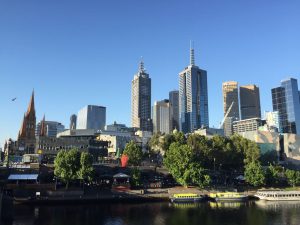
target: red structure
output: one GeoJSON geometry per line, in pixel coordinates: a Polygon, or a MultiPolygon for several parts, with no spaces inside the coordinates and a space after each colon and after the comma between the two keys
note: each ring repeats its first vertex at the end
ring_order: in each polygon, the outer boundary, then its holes
{"type": "Polygon", "coordinates": [[[121,158],[121,167],[126,167],[128,164],[129,157],[128,156],[123,154],[121,158]]]}

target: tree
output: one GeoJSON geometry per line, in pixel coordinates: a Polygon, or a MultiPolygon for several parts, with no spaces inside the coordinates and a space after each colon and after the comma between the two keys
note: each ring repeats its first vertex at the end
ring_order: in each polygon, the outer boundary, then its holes
{"type": "Polygon", "coordinates": [[[201,188],[203,188],[209,185],[211,180],[210,181],[210,176],[206,174],[205,169],[201,167],[199,163],[194,163],[196,162],[189,164],[188,168],[185,171],[183,175],[185,180],[187,180],[187,183],[193,184],[198,186],[201,188]]]}
{"type": "Polygon", "coordinates": [[[201,187],[207,186],[210,181],[209,176],[205,172],[205,170],[201,167],[200,163],[196,160],[195,153],[189,145],[182,144],[176,142],[171,144],[169,149],[165,156],[164,160],[164,164],[176,181],[185,187],[189,184],[195,184],[201,187]]]}
{"type": "Polygon", "coordinates": [[[271,164],[270,164],[266,171],[265,178],[266,184],[269,186],[275,186],[279,184],[279,172],[277,168],[271,164]]]}
{"type": "Polygon", "coordinates": [[[134,167],[131,171],[131,185],[135,187],[137,187],[141,186],[141,173],[139,169],[135,167],[135,169],[134,167]]]}
{"type": "Polygon", "coordinates": [[[79,179],[84,180],[92,181],[92,176],[94,169],[92,165],[93,159],[92,161],[92,157],[89,153],[85,152],[82,152],[80,158],[80,168],[78,172],[78,175],[79,179]]]}
{"type": "Polygon", "coordinates": [[[247,182],[252,185],[256,187],[263,185],[265,182],[265,177],[264,172],[260,163],[258,161],[256,162],[252,162],[246,165],[245,168],[245,176],[246,182],[247,182]]]}
{"type": "Polygon", "coordinates": [[[56,159],[55,157],[54,165],[55,169],[54,170],[54,174],[61,179],[66,183],[66,189],[68,189],[69,183],[69,182],[78,178],[78,171],[80,168],[80,154],[78,150],[74,149],[70,150],[71,151],[62,150],[58,153],[56,159]]]}
{"type": "Polygon", "coordinates": [[[130,141],[125,147],[123,154],[128,156],[128,164],[131,165],[135,166],[139,166],[142,160],[143,154],[142,150],[134,141],[130,141]]]}
{"type": "Polygon", "coordinates": [[[66,183],[66,189],[68,189],[69,183],[70,181],[78,179],[84,179],[91,180],[92,178],[93,169],[92,164],[92,158],[90,154],[85,152],[80,153],[77,149],[73,149],[68,151],[64,150],[59,151],[55,159],[54,164],[54,174],[66,183]]]}
{"type": "Polygon", "coordinates": [[[295,186],[300,184],[300,173],[299,171],[291,170],[287,169],[285,173],[285,174],[287,178],[287,180],[289,184],[290,185],[294,187],[295,187],[295,186]]]}
{"type": "Polygon", "coordinates": [[[242,137],[242,136],[236,134],[232,136],[230,138],[234,147],[236,151],[241,152],[243,153],[244,159],[244,163],[245,165],[251,162],[254,162],[258,160],[260,156],[260,151],[257,144],[254,142],[242,137]]]}

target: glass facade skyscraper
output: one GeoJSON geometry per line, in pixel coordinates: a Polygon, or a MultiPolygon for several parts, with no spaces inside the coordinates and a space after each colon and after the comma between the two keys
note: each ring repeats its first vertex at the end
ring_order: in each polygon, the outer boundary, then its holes
{"type": "Polygon", "coordinates": [[[100,106],[91,105],[87,105],[78,112],[77,119],[77,129],[85,129],[104,130],[106,123],[106,107],[100,106]]]}
{"type": "Polygon", "coordinates": [[[170,113],[170,130],[173,131],[175,129],[179,130],[179,91],[177,90],[173,90],[175,91],[170,91],[169,94],[170,113]]]}
{"type": "Polygon", "coordinates": [[[190,50],[190,65],[183,70],[179,75],[179,101],[180,123],[180,131],[187,133],[192,132],[202,127],[209,127],[208,102],[207,77],[207,73],[205,70],[201,70],[198,66],[195,66],[194,57],[194,50],[192,47],[190,50]]]}
{"type": "Polygon", "coordinates": [[[300,134],[300,106],[298,86],[297,79],[290,78],[285,80],[281,81],[281,86],[271,90],[272,94],[273,111],[279,111],[280,127],[282,133],[289,133],[300,134]]]}

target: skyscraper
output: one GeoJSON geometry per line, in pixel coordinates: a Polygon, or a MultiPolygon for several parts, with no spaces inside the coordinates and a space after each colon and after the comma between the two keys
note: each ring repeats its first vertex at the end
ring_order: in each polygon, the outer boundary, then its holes
{"type": "Polygon", "coordinates": [[[254,118],[261,118],[260,96],[259,89],[256,85],[255,85],[248,85],[244,86],[240,86],[240,100],[241,114],[241,118],[242,120],[254,118]]]}
{"type": "Polygon", "coordinates": [[[291,78],[281,81],[281,86],[271,90],[272,94],[273,111],[278,111],[279,115],[280,126],[281,132],[285,133],[289,133],[300,134],[300,108],[299,95],[297,79],[291,78]]]}
{"type": "Polygon", "coordinates": [[[70,125],[69,129],[71,130],[75,130],[77,125],[76,120],[77,122],[77,116],[74,114],[72,114],[70,118],[70,125]]]}
{"type": "Polygon", "coordinates": [[[104,130],[104,126],[106,125],[106,107],[93,105],[87,105],[78,112],[77,121],[77,129],[89,129],[100,130],[104,130]]]}
{"type": "Polygon", "coordinates": [[[180,126],[179,125],[179,92],[178,90],[174,90],[169,92],[169,96],[170,114],[170,129],[171,131],[175,129],[177,129],[178,130],[180,126]]]}
{"type": "Polygon", "coordinates": [[[186,133],[193,132],[193,131],[202,127],[209,127],[208,102],[207,77],[207,72],[201,69],[195,65],[194,54],[194,50],[191,46],[190,51],[190,64],[183,71],[179,73],[179,101],[180,123],[180,130],[186,133]]]}
{"type": "Polygon", "coordinates": [[[35,147],[35,141],[36,141],[35,137],[36,117],[35,112],[34,95],[34,91],[33,91],[27,111],[24,116],[21,128],[18,135],[18,150],[22,151],[25,153],[34,153],[35,147]]]}
{"type": "Polygon", "coordinates": [[[239,120],[240,117],[239,112],[239,102],[238,83],[235,81],[230,81],[222,83],[223,101],[224,117],[227,113],[227,117],[225,118],[224,125],[224,132],[225,136],[231,136],[233,133],[233,122],[239,120]]]}
{"type": "Polygon", "coordinates": [[[152,131],[151,108],[151,78],[149,78],[149,74],[145,70],[143,61],[140,62],[139,70],[137,74],[136,73],[132,82],[131,105],[131,117],[132,127],[138,128],[143,131],[152,131]]]}
{"type": "Polygon", "coordinates": [[[153,131],[154,133],[158,133],[158,132],[167,134],[170,133],[170,107],[169,100],[165,99],[166,100],[159,101],[155,101],[153,108],[153,131]]]}

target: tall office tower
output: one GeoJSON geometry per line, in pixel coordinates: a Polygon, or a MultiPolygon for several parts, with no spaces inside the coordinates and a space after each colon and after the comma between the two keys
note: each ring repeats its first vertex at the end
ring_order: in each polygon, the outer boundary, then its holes
{"type": "Polygon", "coordinates": [[[224,132],[225,136],[231,136],[233,133],[233,122],[239,120],[240,116],[239,117],[239,112],[238,83],[235,81],[230,81],[222,83],[223,101],[224,117],[227,116],[224,121],[224,132]]]}
{"type": "Polygon", "coordinates": [[[139,70],[137,74],[136,73],[132,82],[131,105],[131,115],[132,127],[138,128],[143,131],[152,131],[151,108],[151,78],[149,78],[149,74],[145,70],[143,61],[140,62],[139,70]]]}
{"type": "Polygon", "coordinates": [[[169,92],[169,96],[170,114],[170,131],[174,130],[175,129],[179,130],[179,92],[178,90],[174,90],[169,92]]]}
{"type": "Polygon", "coordinates": [[[62,124],[58,122],[54,121],[46,121],[44,116],[43,120],[38,123],[37,122],[36,129],[36,136],[43,136],[52,137],[56,137],[57,134],[64,131],[65,130],[65,126],[62,124]]]}
{"type": "Polygon", "coordinates": [[[89,129],[100,130],[104,130],[104,126],[106,125],[106,107],[93,105],[87,105],[78,112],[77,121],[77,129],[89,129]]]}
{"type": "Polygon", "coordinates": [[[194,54],[194,50],[191,46],[190,51],[190,65],[186,67],[183,71],[179,73],[179,101],[180,131],[187,133],[192,132],[202,127],[209,127],[208,102],[207,77],[207,73],[205,70],[201,70],[198,66],[195,65],[194,54]]]}
{"type": "Polygon", "coordinates": [[[240,86],[240,100],[241,114],[241,118],[242,120],[254,118],[261,118],[260,96],[259,89],[256,85],[255,85],[248,85],[244,86],[240,86]]]}
{"type": "Polygon", "coordinates": [[[18,135],[18,150],[23,151],[25,152],[23,153],[34,153],[35,147],[35,143],[36,141],[35,136],[36,118],[35,111],[34,96],[34,92],[32,92],[32,94],[29,105],[27,111],[24,116],[21,128],[18,135]]]}
{"type": "Polygon", "coordinates": [[[76,130],[76,126],[77,116],[74,114],[72,114],[70,118],[70,125],[69,129],[72,130],[76,130]]]}
{"type": "Polygon", "coordinates": [[[170,107],[169,100],[165,99],[166,100],[159,101],[155,101],[153,108],[153,131],[154,133],[158,133],[158,132],[167,134],[170,133],[170,107]]]}
{"type": "Polygon", "coordinates": [[[272,94],[273,111],[278,111],[279,113],[280,126],[283,133],[289,133],[300,134],[300,107],[298,87],[297,79],[293,78],[291,78],[281,81],[281,86],[271,90],[272,94]]]}

